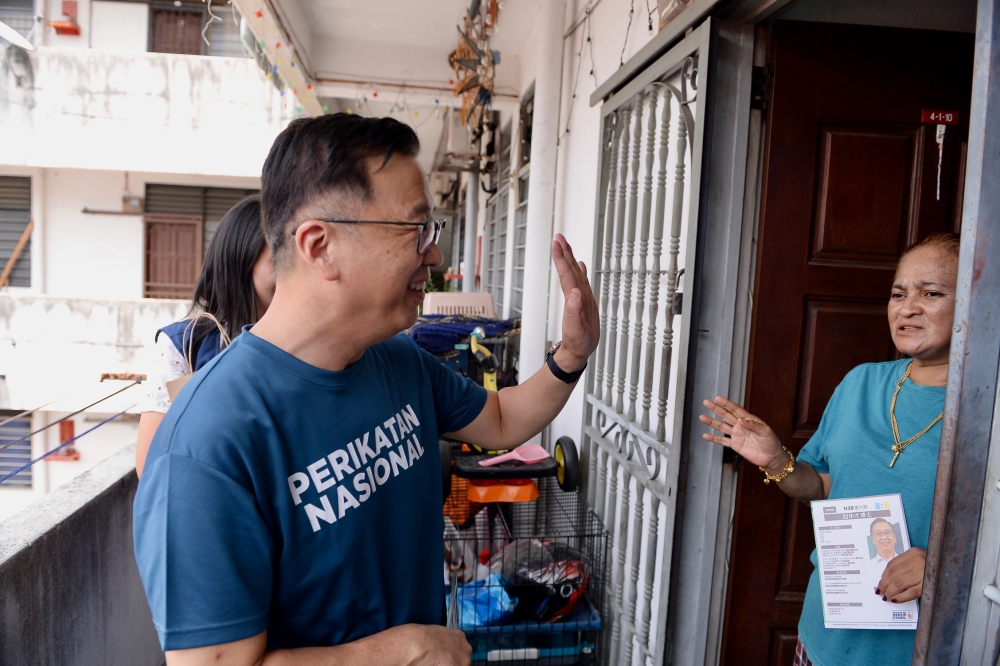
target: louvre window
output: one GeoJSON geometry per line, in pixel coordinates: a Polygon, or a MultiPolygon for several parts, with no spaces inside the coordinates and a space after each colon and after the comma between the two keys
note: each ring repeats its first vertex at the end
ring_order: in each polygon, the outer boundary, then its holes
{"type": "MultiPolygon", "coordinates": [[[[0,271],[6,267],[12,256],[30,221],[30,204],[31,178],[0,176],[0,271]]],[[[31,260],[30,238],[23,247],[8,277],[10,286],[30,287],[31,260]]]]}
{"type": "Polygon", "coordinates": [[[190,298],[207,249],[222,218],[229,209],[245,196],[256,193],[256,190],[231,188],[199,187],[157,184],[147,184],[145,192],[145,276],[144,295],[148,298],[190,298]]]}
{"type": "Polygon", "coordinates": [[[523,309],[523,296],[527,217],[529,178],[526,170],[518,179],[519,194],[514,226],[513,267],[513,275],[510,314],[511,317],[520,317],[523,309]]]}
{"type": "Polygon", "coordinates": [[[0,21],[12,28],[24,37],[27,37],[34,23],[34,4],[32,0],[0,0],[0,21]]]}
{"type": "MultiPolygon", "coordinates": [[[[0,427],[0,478],[28,463],[31,459],[30,417],[22,417],[9,421],[0,427]]],[[[25,470],[15,475],[0,485],[0,490],[7,488],[32,488],[32,467],[25,470]]],[[[0,409],[0,421],[5,421],[18,413],[0,409]]]]}
{"type": "Polygon", "coordinates": [[[233,20],[232,9],[222,4],[213,8],[212,13],[221,20],[211,20],[206,7],[200,3],[185,2],[180,5],[150,3],[150,27],[149,48],[150,52],[231,57],[247,57],[240,35],[240,26],[233,20]],[[202,37],[202,32],[208,22],[207,45],[202,37]]]}
{"type": "Polygon", "coordinates": [[[507,251],[507,240],[511,130],[509,121],[500,134],[499,148],[500,152],[497,167],[497,175],[494,180],[497,184],[497,190],[487,203],[486,247],[484,279],[484,290],[493,294],[495,308],[497,313],[503,312],[505,293],[504,287],[506,272],[507,251]]]}

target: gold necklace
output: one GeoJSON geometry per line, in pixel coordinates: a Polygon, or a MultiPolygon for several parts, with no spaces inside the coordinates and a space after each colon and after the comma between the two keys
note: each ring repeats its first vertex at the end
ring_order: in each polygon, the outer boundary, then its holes
{"type": "Polygon", "coordinates": [[[926,433],[943,418],[944,412],[938,415],[931,423],[918,433],[904,442],[901,442],[896,418],[894,414],[894,410],[896,402],[900,389],[911,372],[912,360],[902,377],[897,384],[890,405],[890,414],[893,433],[895,444],[891,447],[894,454],[889,466],[891,469],[901,452],[908,446],[926,433]]]}

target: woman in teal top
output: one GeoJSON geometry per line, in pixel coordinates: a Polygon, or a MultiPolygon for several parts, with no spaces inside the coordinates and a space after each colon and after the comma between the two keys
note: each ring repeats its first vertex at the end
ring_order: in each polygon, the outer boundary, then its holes
{"type": "MultiPolygon", "coordinates": [[[[959,243],[957,234],[935,234],[906,250],[899,260],[888,305],[888,321],[895,347],[907,357],[898,361],[864,364],[849,372],[828,403],[818,430],[795,459],[765,422],[724,397],[703,401],[716,417],[700,416],[701,421],[723,434],[703,434],[705,439],[734,449],[790,497],[806,501],[900,493],[913,547],[890,560],[873,592],[890,604],[918,599],[921,593],[938,457],[955,298],[959,243]]],[[[810,579],[800,620],[796,664],[821,666],[906,665],[911,663],[914,641],[913,630],[828,629],[824,627],[819,577],[815,569],[810,579]]],[[[815,550],[810,558],[816,567],[815,550]]]]}

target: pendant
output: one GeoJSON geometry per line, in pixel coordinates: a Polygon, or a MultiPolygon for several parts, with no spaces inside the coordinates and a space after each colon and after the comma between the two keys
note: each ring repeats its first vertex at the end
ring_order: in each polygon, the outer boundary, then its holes
{"type": "Polygon", "coordinates": [[[891,447],[894,454],[893,458],[888,467],[892,468],[898,457],[902,449],[902,448],[899,444],[895,444],[891,447]]]}

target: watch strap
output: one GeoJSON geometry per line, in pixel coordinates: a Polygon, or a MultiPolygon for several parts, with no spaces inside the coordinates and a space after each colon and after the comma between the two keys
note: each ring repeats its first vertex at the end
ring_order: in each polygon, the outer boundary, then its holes
{"type": "Polygon", "coordinates": [[[587,363],[580,370],[573,372],[567,372],[560,367],[554,358],[554,351],[558,347],[554,347],[546,356],[545,361],[551,373],[558,379],[568,384],[574,384],[582,375],[586,369],[587,363]]]}

